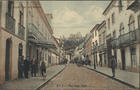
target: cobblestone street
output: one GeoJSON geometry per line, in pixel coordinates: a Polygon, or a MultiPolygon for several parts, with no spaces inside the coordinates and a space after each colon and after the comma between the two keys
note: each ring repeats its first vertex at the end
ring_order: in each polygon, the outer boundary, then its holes
{"type": "Polygon", "coordinates": [[[123,84],[109,78],[98,73],[87,69],[83,67],[77,67],[76,65],[70,64],[68,65],[67,65],[66,69],[55,78],[50,81],[46,86],[41,89],[42,90],[136,90],[134,89],[129,87],[123,84]]]}

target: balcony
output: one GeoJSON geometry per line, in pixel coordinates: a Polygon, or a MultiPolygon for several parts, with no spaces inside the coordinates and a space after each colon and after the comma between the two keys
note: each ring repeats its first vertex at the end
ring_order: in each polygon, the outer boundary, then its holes
{"type": "Polygon", "coordinates": [[[96,53],[98,50],[98,46],[94,46],[92,50],[93,53],[96,53]]]}
{"type": "Polygon", "coordinates": [[[19,23],[18,26],[18,34],[20,38],[24,39],[25,35],[25,27],[19,23]]]}
{"type": "Polygon", "coordinates": [[[124,34],[119,37],[119,45],[122,46],[128,45],[134,43],[139,42],[140,40],[140,29],[136,29],[136,30],[128,32],[129,33],[124,34]]]}
{"type": "Polygon", "coordinates": [[[39,30],[34,24],[28,24],[29,26],[28,25],[29,29],[28,27],[29,31],[28,34],[29,38],[30,36],[36,38],[34,39],[42,40],[43,39],[43,35],[39,30]]]}
{"type": "Polygon", "coordinates": [[[118,46],[118,39],[113,39],[111,42],[112,49],[113,48],[117,48],[118,46]]]}
{"type": "Polygon", "coordinates": [[[6,25],[5,23],[6,27],[5,25],[7,31],[11,33],[15,34],[15,19],[11,16],[9,15],[11,14],[6,13],[6,25]]]}
{"type": "Polygon", "coordinates": [[[98,51],[101,52],[105,52],[105,51],[107,48],[105,43],[103,44],[102,44],[98,47],[98,51]]]}
{"type": "Polygon", "coordinates": [[[98,48],[100,52],[104,50],[104,44],[101,44],[98,48]]]}

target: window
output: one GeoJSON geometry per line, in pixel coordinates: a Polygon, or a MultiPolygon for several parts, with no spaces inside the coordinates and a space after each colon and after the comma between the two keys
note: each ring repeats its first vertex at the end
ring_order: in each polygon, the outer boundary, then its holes
{"type": "Polygon", "coordinates": [[[93,43],[93,49],[94,47],[94,41],[93,43]]]}
{"type": "Polygon", "coordinates": [[[22,26],[23,24],[23,17],[24,9],[22,5],[21,5],[19,13],[20,15],[19,22],[22,26]]]}
{"type": "Polygon", "coordinates": [[[122,22],[120,25],[120,35],[123,35],[124,33],[124,26],[122,22]]]}
{"type": "Polygon", "coordinates": [[[115,22],[115,13],[113,13],[112,16],[112,24],[116,23],[115,22]]]}
{"type": "Polygon", "coordinates": [[[95,38],[97,35],[97,31],[95,31],[95,38]]]}
{"type": "Polygon", "coordinates": [[[105,42],[105,32],[103,32],[103,45],[105,42]]]}
{"type": "Polygon", "coordinates": [[[136,67],[136,48],[132,48],[130,49],[131,53],[131,65],[132,67],[136,67]]]}
{"type": "Polygon", "coordinates": [[[98,45],[97,40],[96,39],[95,44],[97,47],[98,45]]]}
{"type": "Polygon", "coordinates": [[[129,27],[129,31],[131,31],[135,30],[135,21],[133,16],[131,15],[129,19],[129,25],[128,23],[129,27]]]}
{"type": "Polygon", "coordinates": [[[110,17],[108,20],[108,29],[110,29],[110,17]]]}
{"type": "Polygon", "coordinates": [[[8,0],[8,14],[11,16],[13,16],[13,0],[8,0]]]}
{"type": "Polygon", "coordinates": [[[94,37],[94,31],[92,35],[93,35],[93,39],[94,37]]]}
{"type": "Polygon", "coordinates": [[[100,34],[99,37],[99,44],[102,44],[102,39],[100,34]]]}
{"type": "Polygon", "coordinates": [[[117,38],[116,37],[116,31],[114,31],[113,34],[113,39],[117,38]]]}
{"type": "Polygon", "coordinates": [[[119,0],[119,12],[123,11],[122,10],[122,0],[119,0]]]}

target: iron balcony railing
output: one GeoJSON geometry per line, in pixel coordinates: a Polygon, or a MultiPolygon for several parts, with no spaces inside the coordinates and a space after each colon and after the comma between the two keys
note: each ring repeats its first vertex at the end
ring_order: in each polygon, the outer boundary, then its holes
{"type": "Polygon", "coordinates": [[[11,33],[15,34],[15,19],[8,13],[6,13],[6,26],[5,26],[7,31],[11,33]]]}
{"type": "Polygon", "coordinates": [[[105,43],[103,44],[102,44],[98,47],[98,51],[101,52],[105,51],[106,49],[107,48],[105,43]]]}
{"type": "Polygon", "coordinates": [[[39,39],[40,40],[44,40],[45,36],[44,38],[43,35],[39,30],[34,24],[29,24],[29,31],[28,36],[33,36],[39,39]]]}
{"type": "Polygon", "coordinates": [[[131,44],[136,42],[140,42],[140,29],[135,29],[137,30],[131,31],[129,32],[119,36],[118,38],[114,39],[112,39],[111,44],[112,48],[116,48],[120,46],[123,46],[131,44]]]}
{"type": "Polygon", "coordinates": [[[94,46],[92,50],[93,54],[94,53],[98,52],[98,46],[94,46]]]}
{"type": "Polygon", "coordinates": [[[101,44],[98,48],[99,51],[103,51],[104,45],[105,44],[101,44]]]}
{"type": "Polygon", "coordinates": [[[136,29],[136,30],[128,32],[129,33],[124,34],[119,36],[119,45],[122,46],[120,45],[125,45],[133,43],[137,41],[140,41],[140,29],[136,29]]]}
{"type": "Polygon", "coordinates": [[[25,27],[19,23],[18,26],[18,34],[20,38],[24,39],[25,35],[25,27]]]}
{"type": "Polygon", "coordinates": [[[119,43],[118,44],[118,39],[116,38],[114,39],[112,39],[111,43],[111,47],[114,48],[118,47],[119,43]]]}

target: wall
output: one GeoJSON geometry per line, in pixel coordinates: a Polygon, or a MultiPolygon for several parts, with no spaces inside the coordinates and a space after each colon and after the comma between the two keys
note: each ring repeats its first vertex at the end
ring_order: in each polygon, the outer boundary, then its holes
{"type": "Polygon", "coordinates": [[[6,46],[6,41],[8,38],[12,38],[12,54],[11,57],[12,55],[11,60],[11,68],[10,66],[11,70],[11,80],[16,79],[18,76],[18,49],[19,43],[22,43],[23,47],[23,55],[26,56],[26,47],[25,49],[26,46],[25,41],[21,40],[15,36],[12,35],[3,30],[1,32],[1,41],[0,39],[1,42],[0,43],[2,43],[0,49],[2,52],[0,52],[0,67],[1,65],[0,70],[0,82],[2,83],[5,79],[5,56],[6,50],[5,52],[6,46]]]}

